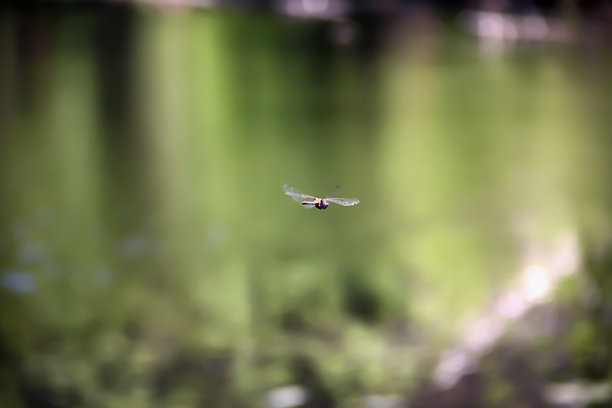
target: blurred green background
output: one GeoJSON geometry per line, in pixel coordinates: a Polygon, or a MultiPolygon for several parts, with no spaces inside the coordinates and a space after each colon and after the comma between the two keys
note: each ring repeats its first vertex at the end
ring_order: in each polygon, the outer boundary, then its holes
{"type": "Polygon", "coordinates": [[[612,54],[608,48],[581,42],[581,27],[566,21],[575,41],[543,42],[482,38],[427,10],[393,19],[296,19],[261,10],[64,6],[4,9],[0,14],[0,394],[3,407],[400,407],[566,407],[611,406],[612,318],[612,185],[609,181],[612,127],[612,54]],[[285,182],[316,196],[341,183],[345,196],[361,198],[359,206],[306,211],[281,192],[285,182]]]}

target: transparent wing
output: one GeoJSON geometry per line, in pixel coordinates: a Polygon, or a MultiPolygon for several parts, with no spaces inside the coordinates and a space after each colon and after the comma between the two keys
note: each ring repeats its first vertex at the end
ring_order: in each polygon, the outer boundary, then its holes
{"type": "Polygon", "coordinates": [[[359,199],[355,198],[326,198],[326,201],[338,204],[344,206],[352,206],[357,204],[360,202],[359,199]]]}
{"type": "Polygon", "coordinates": [[[301,202],[303,203],[300,203],[304,208],[309,209],[314,208],[314,204],[312,204],[301,202]]]}
{"type": "Polygon", "coordinates": [[[303,193],[294,187],[286,184],[283,187],[285,194],[290,196],[291,198],[300,203],[303,201],[311,201],[316,200],[316,198],[312,196],[303,193]]]}
{"type": "Polygon", "coordinates": [[[341,187],[340,185],[336,185],[331,191],[324,196],[324,198],[332,196],[331,197],[338,195],[339,192],[341,187]]]}

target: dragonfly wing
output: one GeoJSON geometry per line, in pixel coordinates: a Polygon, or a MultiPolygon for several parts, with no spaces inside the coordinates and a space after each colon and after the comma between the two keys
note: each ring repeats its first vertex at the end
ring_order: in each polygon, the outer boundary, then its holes
{"type": "Polygon", "coordinates": [[[312,201],[316,200],[316,198],[312,196],[303,193],[294,187],[286,184],[283,187],[285,194],[289,196],[296,201],[300,203],[304,201],[312,201]]]}
{"type": "Polygon", "coordinates": [[[326,198],[326,201],[338,204],[344,206],[352,206],[357,204],[360,202],[359,199],[355,198],[326,198]]]}
{"type": "Polygon", "coordinates": [[[302,202],[299,204],[301,204],[303,208],[309,209],[314,208],[315,205],[307,202],[302,202]]]}

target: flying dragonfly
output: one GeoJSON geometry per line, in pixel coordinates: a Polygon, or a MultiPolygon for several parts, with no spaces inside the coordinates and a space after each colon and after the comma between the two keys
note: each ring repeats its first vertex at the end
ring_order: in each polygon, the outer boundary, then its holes
{"type": "Polygon", "coordinates": [[[284,192],[296,201],[306,208],[311,208],[315,207],[321,210],[326,209],[329,205],[330,202],[345,206],[352,206],[359,203],[359,199],[355,198],[344,198],[330,197],[331,195],[335,195],[341,186],[337,186],[328,194],[321,198],[305,194],[292,186],[285,184],[283,187],[284,192]]]}

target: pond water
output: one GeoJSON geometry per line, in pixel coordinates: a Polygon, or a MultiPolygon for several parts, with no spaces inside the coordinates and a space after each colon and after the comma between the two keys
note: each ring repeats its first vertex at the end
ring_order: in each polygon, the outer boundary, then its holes
{"type": "Polygon", "coordinates": [[[263,13],[68,9],[10,12],[2,15],[0,81],[0,254],[1,354],[8,360],[2,393],[8,402],[55,399],[62,406],[146,406],[150,405],[281,406],[292,401],[318,406],[376,406],[414,399],[424,382],[447,390],[474,370],[489,379],[489,387],[474,393],[483,406],[524,401],[507,387],[520,374],[541,385],[531,392],[544,398],[549,380],[605,379],[612,355],[605,341],[612,333],[609,321],[611,212],[612,60],[608,52],[571,45],[486,46],[441,24],[415,33],[408,23],[394,22],[375,32],[358,24],[340,28],[328,23],[286,19],[263,13]],[[304,210],[281,191],[286,182],[316,196],[341,183],[344,195],[361,199],[359,206],[304,210]],[[536,369],[500,374],[494,354],[502,345],[527,360],[537,354],[536,369]],[[357,41],[344,45],[332,39],[337,30],[347,30],[357,41]],[[567,361],[566,374],[558,378],[558,361],[567,361]]]}

